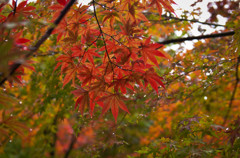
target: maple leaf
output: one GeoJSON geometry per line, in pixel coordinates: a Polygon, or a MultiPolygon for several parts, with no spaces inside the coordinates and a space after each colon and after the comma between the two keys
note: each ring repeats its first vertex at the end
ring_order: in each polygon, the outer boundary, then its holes
{"type": "Polygon", "coordinates": [[[126,106],[122,100],[123,100],[123,97],[119,97],[121,96],[118,94],[110,94],[108,95],[103,97],[98,100],[99,102],[103,102],[103,105],[102,114],[104,114],[111,108],[112,113],[116,122],[117,122],[117,118],[119,109],[120,106],[120,108],[128,113],[129,113],[129,112],[126,106]]]}
{"type": "Polygon", "coordinates": [[[75,78],[77,73],[79,69],[79,67],[75,65],[72,65],[72,64],[68,66],[65,71],[66,74],[63,81],[63,87],[72,80],[74,81],[72,81],[74,86],[75,82],[75,78]]]}
{"type": "Polygon", "coordinates": [[[90,93],[91,93],[90,95],[92,96],[93,100],[98,100],[98,98],[104,94],[107,86],[109,86],[105,81],[104,79],[99,79],[90,85],[92,86],[89,88],[90,93]]]}
{"type": "Polygon", "coordinates": [[[128,78],[125,77],[118,79],[116,79],[113,83],[115,91],[118,91],[119,87],[121,91],[123,94],[126,94],[127,92],[126,88],[128,88],[134,91],[134,89],[132,85],[130,83],[131,79],[130,81],[128,78]]]}
{"type": "Polygon", "coordinates": [[[126,15],[127,19],[131,19],[133,21],[140,20],[144,21],[148,21],[148,20],[142,12],[143,11],[142,8],[144,8],[144,4],[143,6],[139,1],[134,1],[136,2],[129,0],[125,0],[127,1],[123,1],[123,5],[122,5],[121,9],[124,10],[127,8],[127,10],[126,15]]]}
{"type": "Polygon", "coordinates": [[[82,86],[86,86],[84,85],[88,84],[90,85],[94,79],[96,79],[98,75],[97,75],[96,71],[97,72],[95,67],[94,65],[86,64],[87,65],[83,65],[81,69],[79,70],[77,78],[78,77],[82,82],[82,86]]]}
{"type": "Polygon", "coordinates": [[[92,63],[93,66],[94,64],[94,58],[93,56],[101,58],[99,57],[101,57],[96,51],[96,49],[92,48],[94,49],[90,49],[83,51],[80,46],[75,46],[71,49],[73,52],[72,56],[75,57],[82,57],[81,62],[84,63],[85,63],[85,62],[88,58],[88,61],[92,63]]]}
{"type": "Polygon", "coordinates": [[[70,1],[68,0],[57,0],[58,3],[64,6],[70,1]]]}
{"type": "Polygon", "coordinates": [[[167,10],[174,13],[174,9],[172,8],[171,4],[177,4],[172,0],[153,0],[151,1],[149,6],[153,6],[155,4],[156,5],[160,16],[162,15],[162,6],[167,10]]]}
{"type": "Polygon", "coordinates": [[[141,49],[140,50],[142,54],[144,62],[147,63],[147,59],[151,60],[156,66],[160,66],[159,65],[156,58],[154,57],[157,56],[166,58],[166,56],[161,52],[156,49],[158,48],[163,45],[157,43],[153,44],[150,44],[151,36],[149,38],[148,37],[144,43],[140,43],[141,46],[140,47],[141,49]]]}
{"type": "Polygon", "coordinates": [[[84,25],[88,25],[88,21],[94,16],[92,16],[88,14],[86,14],[87,10],[89,7],[90,6],[82,5],[84,6],[80,5],[77,10],[74,10],[75,13],[71,21],[72,22],[67,25],[69,25],[71,30],[75,31],[79,30],[80,27],[84,24],[84,25]]]}
{"type": "Polygon", "coordinates": [[[89,93],[89,92],[82,88],[83,87],[78,86],[77,85],[78,89],[71,92],[76,96],[74,97],[78,97],[77,101],[76,99],[75,110],[78,106],[79,104],[79,109],[82,115],[83,115],[83,114],[85,107],[89,107],[89,111],[91,116],[92,116],[94,108],[94,104],[90,98],[89,93]]]}
{"type": "Polygon", "coordinates": [[[147,86],[149,82],[150,84],[157,93],[158,95],[158,85],[162,86],[165,90],[165,87],[162,81],[160,81],[164,79],[163,78],[159,76],[155,73],[153,68],[150,68],[144,75],[143,77],[145,82],[145,89],[147,86]]]}
{"type": "Polygon", "coordinates": [[[22,77],[25,73],[24,72],[24,68],[27,68],[33,71],[35,71],[34,67],[30,66],[29,64],[35,63],[34,62],[30,60],[25,60],[27,61],[21,61],[9,62],[10,69],[12,69],[13,66],[14,68],[17,64],[21,63],[21,64],[16,70],[13,74],[14,75],[9,76],[8,79],[7,79],[11,87],[13,83],[13,81],[14,81],[19,84],[22,85],[23,85],[22,82],[22,77]]]}
{"type": "Polygon", "coordinates": [[[121,32],[122,34],[127,36],[130,37],[134,37],[133,35],[137,33],[139,33],[142,31],[135,26],[139,25],[135,22],[137,21],[133,21],[129,19],[129,18],[125,20],[126,19],[121,18],[121,23],[122,21],[123,26],[120,26],[121,30],[121,32]]]}
{"type": "Polygon", "coordinates": [[[114,23],[117,19],[118,20],[120,19],[117,17],[119,17],[117,12],[113,10],[109,10],[111,11],[107,10],[105,11],[101,14],[105,15],[103,19],[103,23],[105,23],[109,18],[110,24],[110,25],[112,28],[114,23]]]}
{"type": "MultiPolygon", "coordinates": [[[[2,124],[12,131],[16,133],[22,137],[26,136],[23,134],[26,132],[23,132],[28,130],[28,127],[24,124],[18,121],[16,116],[7,116],[5,113],[5,111],[1,111],[0,113],[1,113],[0,121],[1,123],[2,124]]],[[[8,134],[8,130],[4,130],[4,133],[7,134],[8,134]]],[[[1,132],[3,131],[0,128],[1,132]]]]}
{"type": "Polygon", "coordinates": [[[79,65],[76,65],[72,62],[74,62],[73,59],[72,55],[69,53],[64,54],[66,55],[61,55],[55,60],[60,61],[62,61],[58,63],[55,68],[54,71],[60,66],[61,66],[61,73],[65,73],[66,74],[63,81],[63,87],[72,80],[73,80],[73,84],[75,84],[75,78],[77,73],[79,69],[79,65]]]}
{"type": "MultiPolygon", "coordinates": [[[[38,16],[37,15],[37,14],[33,12],[29,12],[36,9],[34,8],[36,7],[31,6],[27,6],[27,1],[21,1],[23,2],[19,3],[17,7],[16,8],[15,14],[14,12],[11,12],[8,16],[8,18],[15,18],[20,15],[22,14],[25,18],[26,17],[30,15],[38,16]]],[[[16,2],[13,0],[12,3],[13,4],[8,6],[10,6],[12,10],[14,10],[15,4],[16,2]]]]}
{"type": "Polygon", "coordinates": [[[83,42],[81,43],[86,43],[87,45],[91,45],[93,41],[94,42],[97,38],[98,36],[99,38],[100,32],[98,30],[89,28],[84,29],[86,30],[82,30],[83,34],[81,35],[83,35],[81,41],[83,42]]]}
{"type": "Polygon", "coordinates": [[[56,60],[61,62],[57,63],[56,67],[54,68],[54,72],[59,66],[63,66],[61,68],[61,72],[63,73],[65,71],[69,64],[73,63],[73,58],[71,54],[67,53],[63,55],[60,55],[59,58],[58,56],[56,60]]]}
{"type": "Polygon", "coordinates": [[[76,30],[75,34],[73,31],[69,30],[68,33],[69,36],[63,39],[64,42],[74,43],[77,42],[78,34],[76,30]]]}

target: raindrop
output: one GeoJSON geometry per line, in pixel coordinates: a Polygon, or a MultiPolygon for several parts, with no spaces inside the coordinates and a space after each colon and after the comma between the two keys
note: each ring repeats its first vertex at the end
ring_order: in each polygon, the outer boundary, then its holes
{"type": "Polygon", "coordinates": [[[139,85],[137,84],[134,85],[138,88],[139,88],[139,85]]]}
{"type": "Polygon", "coordinates": [[[190,80],[191,80],[191,77],[190,76],[186,76],[187,79],[190,80]]]}
{"type": "Polygon", "coordinates": [[[181,72],[180,75],[185,75],[185,72],[181,72]]]}
{"type": "Polygon", "coordinates": [[[204,96],[204,100],[207,100],[208,99],[207,96],[204,96]]]}
{"type": "Polygon", "coordinates": [[[173,69],[172,71],[171,69],[170,74],[173,75],[174,71],[173,69]]]}
{"type": "Polygon", "coordinates": [[[209,76],[211,74],[207,72],[206,75],[209,76]]]}
{"type": "Polygon", "coordinates": [[[22,101],[19,101],[19,104],[22,104],[22,101]]]}
{"type": "Polygon", "coordinates": [[[9,140],[10,144],[12,141],[13,140],[9,140]]]}

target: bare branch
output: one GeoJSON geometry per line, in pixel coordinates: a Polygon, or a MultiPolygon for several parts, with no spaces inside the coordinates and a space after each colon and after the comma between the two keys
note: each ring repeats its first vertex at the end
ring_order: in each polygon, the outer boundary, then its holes
{"type": "Polygon", "coordinates": [[[234,31],[230,31],[228,32],[218,33],[206,35],[194,36],[184,38],[180,38],[167,40],[160,42],[157,43],[162,44],[166,44],[164,45],[168,44],[177,43],[188,41],[189,41],[197,39],[197,40],[209,38],[215,38],[220,37],[231,36],[235,34],[235,32],[234,31]]]}
{"type": "Polygon", "coordinates": [[[202,22],[195,19],[188,19],[180,18],[169,16],[162,15],[162,17],[166,18],[163,20],[168,20],[173,19],[177,21],[186,21],[190,22],[203,24],[206,25],[214,26],[225,27],[224,25],[212,23],[206,22],[202,22]]]}

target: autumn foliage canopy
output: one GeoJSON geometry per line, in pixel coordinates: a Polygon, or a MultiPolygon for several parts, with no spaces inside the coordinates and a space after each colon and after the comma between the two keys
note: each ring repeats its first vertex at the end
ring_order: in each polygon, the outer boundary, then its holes
{"type": "Polygon", "coordinates": [[[239,54],[240,46],[240,23],[239,0],[233,1],[228,0],[209,2],[207,6],[210,17],[205,21],[197,21],[203,12],[198,5],[204,2],[200,0],[192,3],[193,11],[184,11],[180,16],[176,14],[176,3],[172,0],[92,0],[87,4],[74,0],[16,1],[0,1],[0,82],[1,88],[0,95],[0,156],[18,155],[14,152],[15,146],[19,148],[23,157],[27,157],[34,153],[35,157],[167,157],[232,157],[240,154],[240,119],[239,104],[240,98],[238,69],[240,60],[239,54]],[[195,39],[199,40],[191,43],[193,49],[186,49],[185,45],[178,43],[178,50],[168,45],[195,39]],[[225,25],[217,24],[220,16],[227,21],[225,25]],[[199,36],[192,35],[191,30],[198,27],[199,36]],[[214,30],[207,35],[208,29],[214,30]]]}

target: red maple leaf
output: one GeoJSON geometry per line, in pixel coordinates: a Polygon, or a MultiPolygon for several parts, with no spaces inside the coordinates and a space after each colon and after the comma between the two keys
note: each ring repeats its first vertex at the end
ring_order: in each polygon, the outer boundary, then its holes
{"type": "Polygon", "coordinates": [[[112,113],[116,122],[117,122],[117,118],[119,109],[119,107],[123,110],[129,113],[129,112],[126,106],[122,100],[123,100],[123,96],[122,98],[119,94],[110,94],[108,95],[103,97],[98,100],[99,102],[103,102],[103,105],[102,114],[104,114],[111,108],[112,113]]]}
{"type": "Polygon", "coordinates": [[[160,81],[164,79],[163,78],[159,76],[155,73],[153,68],[151,68],[144,74],[143,78],[144,76],[145,85],[145,89],[147,86],[149,82],[150,84],[157,93],[158,95],[158,87],[159,85],[163,87],[165,90],[165,87],[162,81],[160,81]]]}
{"type": "Polygon", "coordinates": [[[63,5],[64,6],[70,1],[68,0],[57,0],[59,4],[63,5]]]}
{"type": "Polygon", "coordinates": [[[77,108],[79,104],[79,109],[82,115],[83,115],[83,114],[85,107],[89,107],[90,115],[92,116],[94,108],[94,104],[91,99],[89,93],[89,92],[82,88],[83,87],[78,86],[78,89],[71,92],[77,97],[79,98],[76,101],[75,108],[77,108]]]}
{"type": "Polygon", "coordinates": [[[83,65],[79,71],[78,74],[77,78],[78,77],[82,82],[82,86],[84,86],[88,84],[91,85],[92,81],[97,78],[98,75],[97,74],[96,69],[94,65],[86,64],[87,65],[83,65]]]}
{"type": "Polygon", "coordinates": [[[8,18],[15,18],[19,15],[24,15],[22,16],[26,17],[30,15],[38,16],[37,15],[37,14],[30,11],[35,10],[35,7],[31,6],[27,6],[27,1],[23,1],[17,5],[19,6],[16,7],[16,9],[14,9],[15,7],[15,3],[17,3],[13,0],[12,3],[13,4],[8,6],[10,6],[12,10],[15,10],[15,12],[11,12],[8,16],[8,18]]]}

